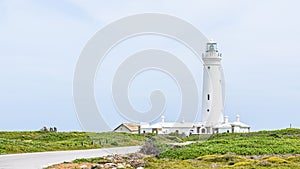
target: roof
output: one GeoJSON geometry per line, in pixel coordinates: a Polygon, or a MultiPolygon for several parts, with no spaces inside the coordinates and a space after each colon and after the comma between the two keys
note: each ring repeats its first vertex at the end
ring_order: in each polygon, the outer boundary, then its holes
{"type": "Polygon", "coordinates": [[[217,125],[213,128],[230,128],[233,126],[229,123],[222,123],[217,125]]]}
{"type": "Polygon", "coordinates": [[[212,39],[210,39],[208,43],[211,44],[216,44],[216,42],[212,39]]]}
{"type": "Polygon", "coordinates": [[[160,122],[158,123],[156,123],[152,125],[144,126],[142,124],[141,128],[173,128],[171,127],[178,128],[191,128],[193,127],[195,123],[191,122],[162,122],[164,123],[160,122]]]}
{"type": "Polygon", "coordinates": [[[127,123],[122,123],[122,124],[115,128],[114,131],[116,130],[123,125],[125,127],[129,130],[132,131],[138,131],[139,130],[139,126],[137,124],[127,123]]]}
{"type": "Polygon", "coordinates": [[[250,127],[250,126],[245,124],[241,122],[232,122],[234,123],[230,123],[234,126],[246,127],[250,127]]]}
{"type": "Polygon", "coordinates": [[[231,128],[233,126],[237,126],[247,128],[251,126],[245,124],[241,122],[233,122],[231,123],[222,123],[218,124],[213,128],[231,128]]]}

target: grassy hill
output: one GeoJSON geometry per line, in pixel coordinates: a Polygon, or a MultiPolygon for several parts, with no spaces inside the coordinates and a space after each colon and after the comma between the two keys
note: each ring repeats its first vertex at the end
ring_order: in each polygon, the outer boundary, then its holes
{"type": "Polygon", "coordinates": [[[263,131],[248,133],[227,133],[212,135],[207,141],[199,143],[189,145],[182,148],[176,149],[170,149],[160,154],[160,158],[183,159],[193,159],[204,155],[221,154],[232,153],[240,155],[251,155],[274,154],[300,154],[300,129],[282,129],[284,130],[267,131],[263,131]]]}
{"type": "Polygon", "coordinates": [[[62,150],[69,150],[88,149],[106,147],[121,146],[142,145],[145,139],[145,136],[121,133],[97,133],[75,132],[53,132],[31,131],[25,131],[23,132],[0,132],[0,154],[22,153],[33,152],[53,151],[62,150]]]}

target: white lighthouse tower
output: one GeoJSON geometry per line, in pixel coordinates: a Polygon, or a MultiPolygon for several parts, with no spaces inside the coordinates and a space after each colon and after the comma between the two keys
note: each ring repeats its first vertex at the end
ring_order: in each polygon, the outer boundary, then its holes
{"type": "Polygon", "coordinates": [[[221,58],[222,54],[218,53],[217,47],[217,43],[211,40],[207,44],[206,49],[206,53],[202,54],[202,58],[204,66],[203,71],[203,83],[202,114],[202,121],[208,126],[214,126],[223,122],[224,92],[224,79],[223,72],[221,64],[221,58]]]}

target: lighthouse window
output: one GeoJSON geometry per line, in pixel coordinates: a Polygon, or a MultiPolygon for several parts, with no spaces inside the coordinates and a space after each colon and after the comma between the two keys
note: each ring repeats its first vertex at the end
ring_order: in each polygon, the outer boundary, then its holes
{"type": "Polygon", "coordinates": [[[207,98],[207,100],[210,100],[210,95],[208,93],[207,98]]]}
{"type": "Polygon", "coordinates": [[[209,69],[210,69],[210,66],[206,67],[209,69]]]}

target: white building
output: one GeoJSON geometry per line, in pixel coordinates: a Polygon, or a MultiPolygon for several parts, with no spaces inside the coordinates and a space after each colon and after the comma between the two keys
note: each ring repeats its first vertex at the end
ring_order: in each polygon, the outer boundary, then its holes
{"type": "Polygon", "coordinates": [[[202,54],[203,66],[203,80],[202,113],[202,121],[206,123],[206,124],[215,125],[223,121],[224,93],[224,80],[223,71],[221,63],[221,59],[222,54],[219,53],[217,49],[217,43],[211,40],[207,44],[206,49],[206,53],[202,54]]]}
{"type": "Polygon", "coordinates": [[[220,123],[215,126],[214,127],[214,133],[225,133],[223,132],[231,133],[232,131],[232,126],[230,122],[229,124],[228,117],[229,116],[225,116],[224,118],[224,122],[220,123]]]}
{"type": "Polygon", "coordinates": [[[161,122],[155,123],[151,125],[148,123],[141,123],[140,126],[140,133],[149,133],[162,134],[166,134],[175,133],[188,135],[193,134],[194,123],[184,122],[166,122],[164,121],[165,117],[163,115],[161,118],[161,122]]]}
{"type": "Polygon", "coordinates": [[[223,122],[215,126],[214,127],[214,133],[225,133],[223,132],[232,133],[246,133],[250,132],[250,126],[245,124],[241,122],[240,121],[240,116],[238,115],[236,115],[236,121],[234,122],[228,122],[228,116],[225,116],[223,122]]]}
{"type": "Polygon", "coordinates": [[[245,133],[250,132],[250,126],[245,124],[241,122],[240,121],[240,116],[238,115],[236,115],[236,121],[232,123],[231,122],[232,128],[232,132],[245,133]]]}
{"type": "Polygon", "coordinates": [[[172,133],[183,134],[187,136],[193,134],[194,134],[194,123],[180,122],[159,122],[152,125],[145,126],[141,125],[140,128],[141,133],[147,133],[164,134],[168,134],[172,133]]]}
{"type": "Polygon", "coordinates": [[[202,122],[207,130],[207,134],[212,133],[235,132],[250,132],[250,126],[240,122],[240,117],[238,114],[234,123],[230,123],[227,116],[224,117],[224,111],[225,89],[225,83],[223,69],[221,63],[222,58],[222,54],[218,52],[217,43],[212,40],[207,43],[206,49],[206,53],[202,55],[203,65],[203,85],[202,108],[202,122]]]}
{"type": "Polygon", "coordinates": [[[241,122],[240,121],[240,117],[238,114],[236,117],[236,121],[234,122],[229,122],[228,117],[229,116],[224,116],[224,120],[222,122],[215,125],[206,125],[205,123],[197,122],[199,123],[191,122],[165,122],[163,116],[161,122],[155,123],[151,125],[148,123],[141,123],[139,129],[140,127],[140,133],[148,133],[163,134],[167,134],[174,133],[183,134],[187,136],[194,134],[208,134],[229,133],[243,133],[250,132],[250,126],[247,125],[241,122]]]}

